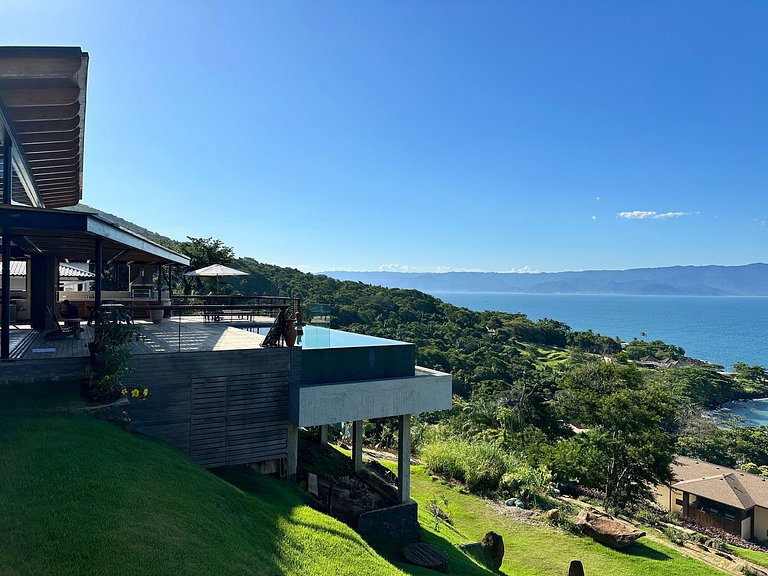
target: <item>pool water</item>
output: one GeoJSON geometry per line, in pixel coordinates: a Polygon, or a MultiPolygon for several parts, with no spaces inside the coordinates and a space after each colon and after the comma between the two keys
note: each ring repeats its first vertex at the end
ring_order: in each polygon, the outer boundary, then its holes
{"type": "Polygon", "coordinates": [[[404,342],[377,337],[342,331],[311,325],[306,325],[302,328],[304,333],[297,338],[296,345],[306,349],[323,348],[342,348],[357,347],[403,345],[404,342]]]}

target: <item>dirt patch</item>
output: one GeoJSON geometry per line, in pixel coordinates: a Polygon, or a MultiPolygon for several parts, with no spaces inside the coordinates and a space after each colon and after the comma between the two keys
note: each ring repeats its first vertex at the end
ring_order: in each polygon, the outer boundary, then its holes
{"type": "Polygon", "coordinates": [[[539,519],[541,512],[540,510],[522,509],[515,506],[507,506],[504,501],[488,500],[487,503],[489,507],[499,514],[510,517],[521,523],[531,525],[543,523],[539,519]]]}

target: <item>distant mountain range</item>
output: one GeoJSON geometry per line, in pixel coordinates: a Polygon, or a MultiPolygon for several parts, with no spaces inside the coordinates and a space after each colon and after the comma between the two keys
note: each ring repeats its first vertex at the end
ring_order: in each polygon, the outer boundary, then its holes
{"type": "MultiPolygon", "coordinates": [[[[394,288],[416,289],[425,292],[500,292],[505,293],[658,295],[747,296],[768,296],[768,263],[755,263],[741,266],[681,266],[619,270],[601,270],[574,272],[536,273],[453,272],[441,273],[357,272],[338,271],[324,272],[329,277],[394,288]]],[[[179,249],[179,242],[151,231],[119,217],[84,204],[80,204],[68,210],[93,212],[108,220],[173,249],[179,249]]]]}
{"type": "Polygon", "coordinates": [[[339,271],[324,272],[327,276],[341,280],[349,280],[395,288],[415,289],[426,292],[491,292],[560,294],[668,295],[725,296],[768,296],[768,263],[755,263],[741,266],[681,266],[619,270],[598,270],[574,272],[536,273],[452,272],[444,273],[355,272],[339,271]]]}

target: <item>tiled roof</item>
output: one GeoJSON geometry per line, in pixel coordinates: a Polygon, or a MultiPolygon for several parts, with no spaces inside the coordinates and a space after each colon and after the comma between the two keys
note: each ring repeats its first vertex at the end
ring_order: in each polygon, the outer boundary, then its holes
{"type": "MultiPolygon", "coordinates": [[[[94,274],[90,272],[81,270],[77,268],[64,264],[59,263],[59,278],[81,278],[86,279],[91,278],[95,278],[94,274]]],[[[11,261],[10,270],[11,276],[21,277],[26,275],[27,270],[26,261],[11,261]]]]}
{"type": "Polygon", "coordinates": [[[738,509],[748,510],[757,505],[768,509],[768,478],[686,457],[678,457],[676,462],[673,466],[673,473],[677,481],[672,487],[695,495],[731,506],[738,509]]]}

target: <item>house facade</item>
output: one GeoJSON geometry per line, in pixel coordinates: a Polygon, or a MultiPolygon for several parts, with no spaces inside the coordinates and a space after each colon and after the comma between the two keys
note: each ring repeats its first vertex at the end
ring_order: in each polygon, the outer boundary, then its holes
{"type": "Polygon", "coordinates": [[[656,502],[665,510],[678,512],[694,522],[703,526],[718,528],[747,540],[768,541],[768,478],[721,466],[687,457],[678,457],[673,467],[675,480],[671,485],[657,486],[655,492],[656,502]]]}

